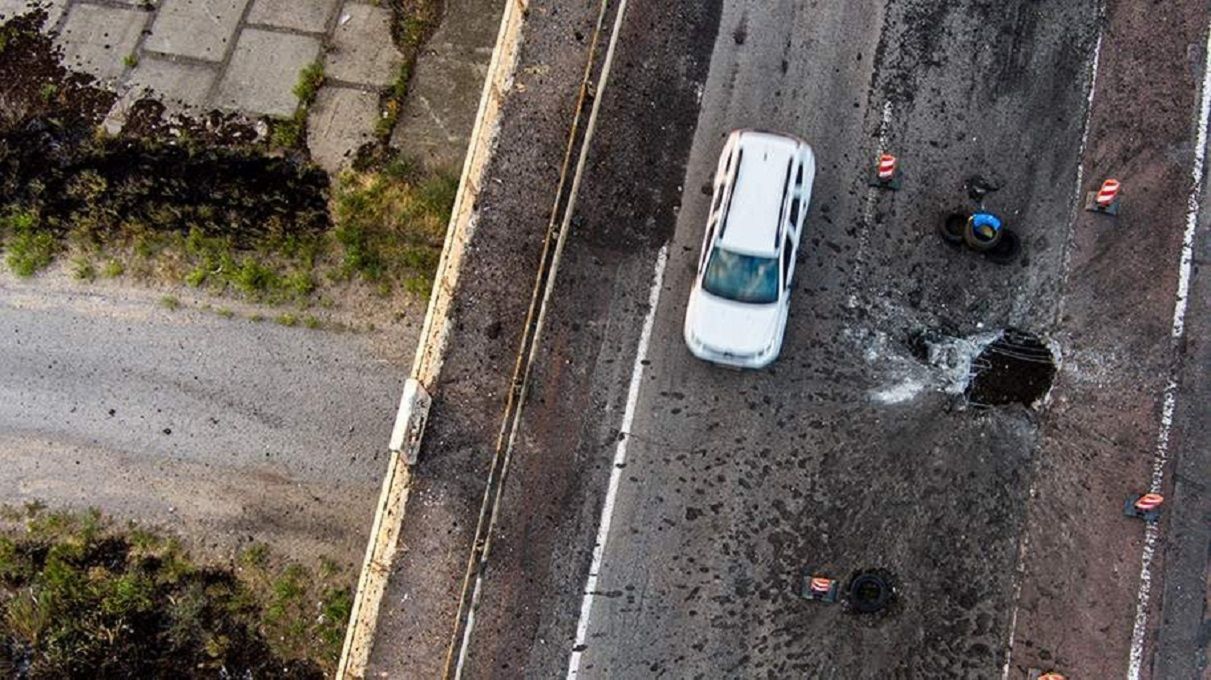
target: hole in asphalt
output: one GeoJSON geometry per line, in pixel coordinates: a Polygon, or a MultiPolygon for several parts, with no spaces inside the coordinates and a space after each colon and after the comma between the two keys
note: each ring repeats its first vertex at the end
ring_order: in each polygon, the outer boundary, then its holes
{"type": "Polygon", "coordinates": [[[880,572],[872,570],[860,572],[851,579],[848,590],[849,604],[855,612],[868,614],[880,612],[885,609],[892,603],[895,593],[892,583],[889,577],[880,572]]]}
{"type": "Polygon", "coordinates": [[[971,372],[972,376],[965,393],[970,403],[976,406],[993,406],[1019,403],[1029,407],[1047,394],[1050,389],[1056,373],[1055,359],[1050,349],[1037,335],[1013,329],[1007,329],[972,361],[971,372]]]}

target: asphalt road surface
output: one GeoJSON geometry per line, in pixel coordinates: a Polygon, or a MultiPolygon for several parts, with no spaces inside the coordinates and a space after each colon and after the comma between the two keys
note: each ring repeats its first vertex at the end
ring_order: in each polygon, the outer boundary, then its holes
{"type": "MultiPolygon", "coordinates": [[[[1140,591],[1144,528],[1121,515],[1124,496],[1149,486],[1156,442],[1168,438],[1163,394],[1170,375],[1186,386],[1185,344],[1171,326],[1196,146],[1206,31],[1205,2],[1145,7],[1133,2],[926,2],[913,0],[795,3],[726,0],[720,3],[631,4],[624,17],[573,219],[499,496],[481,481],[498,433],[511,362],[482,350],[471,324],[489,324],[493,348],[518,346],[523,305],[496,305],[494,321],[464,315],[440,386],[416,479],[422,506],[410,512],[371,672],[395,676],[530,677],[819,677],[824,678],[1023,677],[1054,669],[1073,677],[1120,677],[1159,644],[1170,660],[1150,677],[1181,677],[1199,665],[1206,535],[1197,529],[1202,490],[1186,473],[1182,559],[1152,564],[1153,576],[1185,588],[1140,591]],[[814,145],[818,170],[783,355],[759,373],[722,370],[691,358],[680,337],[685,301],[697,262],[712,172],[726,133],[742,126],[793,132],[814,145]],[[1009,327],[1037,335],[1057,357],[1056,390],[1037,404],[982,407],[963,396],[981,343],[1009,327]],[[995,188],[986,201],[1022,237],[1022,259],[1003,267],[943,244],[935,230],[947,213],[972,207],[963,184],[975,176],[995,188]],[[875,615],[800,599],[798,589],[805,571],[828,574],[845,586],[860,572],[876,572],[895,587],[891,605],[875,615]],[[1128,210],[1115,222],[1080,211],[1084,192],[1112,173],[1129,185],[1128,210]],[[866,184],[880,150],[899,156],[905,185],[896,193],[866,184]],[[478,492],[487,493],[495,520],[486,534],[474,535],[478,492]],[[477,555],[488,540],[490,556],[457,580],[458,556],[477,555]]],[[[509,156],[495,172],[502,189],[486,198],[481,232],[506,223],[520,256],[497,259],[518,268],[538,261],[532,209],[556,191],[538,148],[555,157],[568,128],[511,130],[506,112],[501,153],[524,141],[529,157],[509,156]]],[[[1178,396],[1178,432],[1196,439],[1206,410],[1193,386],[1178,396]]],[[[536,2],[539,35],[566,35],[550,6],[536,2]]],[[[999,389],[1017,390],[1029,376],[1019,364],[999,389]]],[[[481,283],[468,283],[472,308],[491,296],[481,283]]],[[[536,89],[528,86],[513,106],[533,109],[536,89]]],[[[542,66],[523,62],[522,83],[542,66]]],[[[1192,304],[1191,326],[1208,311],[1192,304]]]]}
{"type": "Polygon", "coordinates": [[[1026,409],[964,410],[946,392],[950,376],[916,360],[910,350],[914,334],[929,330],[959,337],[1011,326],[1042,333],[1054,319],[1063,242],[1042,228],[1069,215],[1087,90],[1086,64],[1095,40],[1095,3],[968,5],[866,2],[805,6],[727,3],[688,168],[685,194],[633,426],[629,459],[616,507],[581,666],[587,677],[756,675],[774,677],[955,677],[987,675],[998,669],[1011,606],[1012,576],[1037,426],[1026,409]],[[770,371],[737,374],[694,361],[681,346],[681,323],[709,199],[696,189],[708,179],[724,134],[740,126],[792,131],[814,144],[820,167],[805,238],[809,254],[799,273],[784,355],[770,371]],[[933,232],[947,205],[964,206],[963,179],[979,173],[1003,186],[988,202],[1022,233],[1030,256],[1025,266],[996,267],[941,245],[933,232]],[[859,616],[843,608],[805,604],[795,593],[805,568],[846,581],[862,569],[880,571],[898,586],[897,601],[882,614],[859,616]],[[901,157],[906,186],[893,195],[866,188],[866,180],[880,147],[901,157]]]}
{"type": "Polygon", "coordinates": [[[31,284],[7,279],[0,283],[0,443],[3,453],[0,496],[7,504],[39,499],[53,508],[94,506],[111,515],[183,531],[192,544],[225,556],[249,540],[265,541],[296,559],[324,556],[352,565],[359,562],[386,458],[381,454],[403,372],[397,363],[382,360],[364,336],[286,327],[182,308],[170,312],[154,296],[98,284],[92,288],[43,280],[31,284]]]}

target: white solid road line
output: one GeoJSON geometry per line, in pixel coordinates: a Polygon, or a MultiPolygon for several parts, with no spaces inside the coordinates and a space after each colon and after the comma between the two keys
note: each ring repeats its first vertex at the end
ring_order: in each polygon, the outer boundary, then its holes
{"type": "MultiPolygon", "coordinates": [[[[1169,440],[1177,398],[1179,361],[1176,352],[1184,335],[1194,241],[1200,207],[1200,198],[1203,190],[1209,119],[1211,115],[1211,25],[1209,23],[1205,49],[1204,77],[1201,86],[1201,102],[1194,162],[1191,172],[1192,182],[1187,205],[1187,217],[1180,258],[1179,275],[1172,325],[1171,340],[1175,352],[1169,380],[1164,391],[1161,423],[1153,459],[1150,492],[1159,493],[1163,485],[1165,468],[1169,455],[1169,440]]],[[[1147,627],[1152,580],[1151,572],[1159,531],[1157,523],[1148,523],[1146,527],[1142,554],[1140,579],[1127,674],[1128,680],[1138,680],[1141,674],[1145,634],[1147,627]]]]}
{"type": "Polygon", "coordinates": [[[598,580],[609,536],[616,499],[631,437],[631,430],[645,367],[645,361],[649,346],[667,262],[668,246],[664,245],[659,252],[648,300],[649,308],[644,319],[634,363],[622,422],[620,427],[621,437],[617,443],[607,490],[593,552],[592,560],[584,592],[576,635],[569,660],[567,680],[575,680],[578,676],[580,663],[586,642],[598,580]]]}
{"type": "MultiPolygon", "coordinates": [[[[1075,224],[1076,218],[1082,210],[1081,201],[1084,179],[1083,160],[1087,147],[1091,124],[1093,101],[1095,97],[1101,50],[1104,33],[1104,4],[1099,9],[1099,27],[1090,69],[1089,90],[1087,94],[1082,134],[1078,149],[1073,213],[1068,224],[1075,224]]],[[[1014,591],[1006,650],[1006,657],[1002,670],[1002,680],[1007,680],[1010,674],[1022,586],[1025,579],[1025,569],[1027,553],[1029,548],[1028,539],[1024,527],[1020,541],[1015,578],[1014,591]]],[[[1072,243],[1075,233],[1070,233],[1062,257],[1061,271],[1065,282],[1071,259],[1072,243]]],[[[1031,502],[1036,496],[1035,480],[1033,474],[1027,493],[1027,503],[1031,502]]],[[[1055,319],[1063,318],[1063,297],[1057,304],[1058,309],[1055,319]]]]}

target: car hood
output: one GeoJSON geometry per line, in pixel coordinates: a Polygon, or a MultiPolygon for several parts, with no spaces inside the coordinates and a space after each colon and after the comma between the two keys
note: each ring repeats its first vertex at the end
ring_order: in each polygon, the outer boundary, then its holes
{"type": "Polygon", "coordinates": [[[766,351],[775,340],[782,306],[776,303],[763,305],[739,303],[716,297],[698,287],[690,298],[691,311],[687,316],[687,331],[695,340],[713,351],[740,356],[752,356],[766,351]]]}

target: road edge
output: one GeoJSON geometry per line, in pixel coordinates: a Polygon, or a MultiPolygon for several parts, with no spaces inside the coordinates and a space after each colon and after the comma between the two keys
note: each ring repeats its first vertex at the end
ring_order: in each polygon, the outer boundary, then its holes
{"type": "Polygon", "coordinates": [[[363,678],[372,648],[379,612],[405,516],[415,450],[421,440],[428,408],[427,390],[434,384],[442,368],[449,332],[451,310],[465,252],[475,232],[476,206],[484,175],[495,153],[502,106],[513,82],[521,44],[521,30],[527,14],[528,0],[508,0],[505,4],[495,46],[490,61],[457,192],[408,383],[420,389],[404,390],[389,446],[390,456],[373,522],[335,677],[339,679],[363,678]],[[421,400],[411,396],[419,393],[426,394],[421,400]]]}

